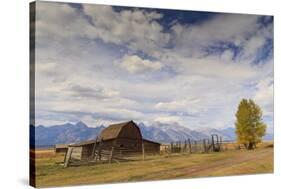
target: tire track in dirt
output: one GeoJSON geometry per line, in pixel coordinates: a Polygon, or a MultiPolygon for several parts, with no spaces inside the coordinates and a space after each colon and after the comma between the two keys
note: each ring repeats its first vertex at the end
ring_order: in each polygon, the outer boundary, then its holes
{"type": "Polygon", "coordinates": [[[268,155],[268,152],[266,151],[255,151],[258,153],[251,153],[246,155],[248,156],[244,157],[239,156],[235,157],[229,157],[228,159],[216,161],[206,165],[207,164],[201,165],[197,165],[189,167],[184,170],[184,175],[187,176],[204,171],[208,170],[209,169],[215,169],[222,168],[234,165],[256,160],[263,159],[268,155]]]}
{"type": "Polygon", "coordinates": [[[199,175],[200,172],[202,172],[210,170],[210,172],[217,169],[221,168],[225,168],[231,166],[239,165],[239,164],[251,161],[260,160],[265,158],[268,156],[268,152],[267,148],[262,150],[254,151],[247,153],[247,151],[240,153],[240,151],[237,151],[237,155],[236,153],[231,156],[225,158],[227,159],[211,161],[210,163],[206,162],[202,162],[188,167],[170,169],[165,171],[164,170],[165,174],[163,174],[163,171],[159,171],[148,174],[141,179],[145,180],[147,179],[149,180],[160,179],[183,178],[195,176],[199,175]],[[158,177],[160,176],[161,178],[158,177]]]}

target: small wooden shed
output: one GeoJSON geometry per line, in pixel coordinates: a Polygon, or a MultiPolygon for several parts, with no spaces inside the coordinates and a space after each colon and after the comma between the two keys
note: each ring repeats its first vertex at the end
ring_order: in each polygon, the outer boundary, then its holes
{"type": "Polygon", "coordinates": [[[66,153],[68,149],[68,144],[56,144],[55,147],[55,153],[66,153]]]}
{"type": "Polygon", "coordinates": [[[143,139],[144,149],[145,153],[148,154],[159,154],[160,152],[160,148],[161,144],[160,143],[145,139],[143,139]]]}

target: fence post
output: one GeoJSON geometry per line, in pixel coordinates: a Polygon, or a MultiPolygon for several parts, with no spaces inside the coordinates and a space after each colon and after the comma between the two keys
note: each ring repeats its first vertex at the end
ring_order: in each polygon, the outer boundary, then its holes
{"type": "Polygon", "coordinates": [[[179,142],[180,153],[184,152],[183,151],[181,143],[181,141],[179,141],[179,142]]]}
{"type": "Polygon", "coordinates": [[[98,160],[101,161],[102,159],[102,149],[103,139],[101,139],[99,145],[98,156],[98,160]]]}
{"type": "Polygon", "coordinates": [[[190,155],[192,153],[191,144],[190,138],[189,140],[188,138],[189,151],[190,155]]]}
{"type": "Polygon", "coordinates": [[[203,143],[204,151],[206,154],[207,149],[206,148],[206,140],[204,138],[203,143]]]}
{"type": "Polygon", "coordinates": [[[145,159],[145,154],[144,143],[142,141],[142,154],[143,162],[145,159]]]}
{"type": "Polygon", "coordinates": [[[214,135],[212,135],[212,146],[214,152],[215,150],[215,146],[214,135]]]}
{"type": "Polygon", "coordinates": [[[64,166],[64,167],[68,167],[69,163],[70,164],[72,152],[73,152],[73,147],[69,147],[71,148],[68,147],[68,148],[69,151],[70,149],[69,154],[67,150],[67,155],[65,159],[64,166]]]}
{"type": "Polygon", "coordinates": [[[92,152],[91,157],[92,160],[96,159],[95,158],[96,148],[98,140],[98,137],[96,137],[96,138],[92,152]]]}
{"type": "Polygon", "coordinates": [[[113,146],[112,148],[109,159],[109,163],[111,164],[113,156],[114,148],[113,146]]]}
{"type": "Polygon", "coordinates": [[[220,145],[219,144],[220,148],[219,146],[220,150],[223,150],[222,137],[221,135],[219,139],[220,139],[220,143],[219,141],[220,145]]]}

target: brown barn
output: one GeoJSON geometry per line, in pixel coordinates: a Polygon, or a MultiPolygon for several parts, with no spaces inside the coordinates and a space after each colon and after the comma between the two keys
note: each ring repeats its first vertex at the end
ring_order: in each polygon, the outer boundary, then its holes
{"type": "Polygon", "coordinates": [[[69,145],[67,154],[66,159],[79,160],[90,160],[94,157],[97,152],[102,151],[106,154],[114,153],[120,155],[124,156],[128,156],[138,154],[142,154],[143,152],[151,154],[152,153],[160,153],[160,144],[156,142],[150,141],[142,138],[141,132],[139,128],[133,121],[126,122],[117,124],[113,124],[104,129],[97,138],[96,140],[91,140],[69,145]]]}

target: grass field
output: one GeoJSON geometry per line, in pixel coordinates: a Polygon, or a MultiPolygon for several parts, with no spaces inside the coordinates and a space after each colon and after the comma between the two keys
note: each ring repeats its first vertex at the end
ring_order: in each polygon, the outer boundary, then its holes
{"type": "Polygon", "coordinates": [[[94,184],[120,182],[130,182],[150,180],[171,179],[189,178],[215,176],[224,176],[248,174],[273,173],[273,148],[266,145],[260,145],[257,149],[249,151],[245,150],[230,150],[218,153],[200,154],[176,154],[169,156],[162,155],[160,156],[147,156],[145,161],[138,161],[124,162],[119,164],[115,163],[111,164],[101,164],[88,166],[72,167],[65,168],[58,163],[63,162],[64,155],[55,155],[52,150],[48,150],[36,151],[36,183],[37,187],[59,186],[87,184],[94,184]]]}

